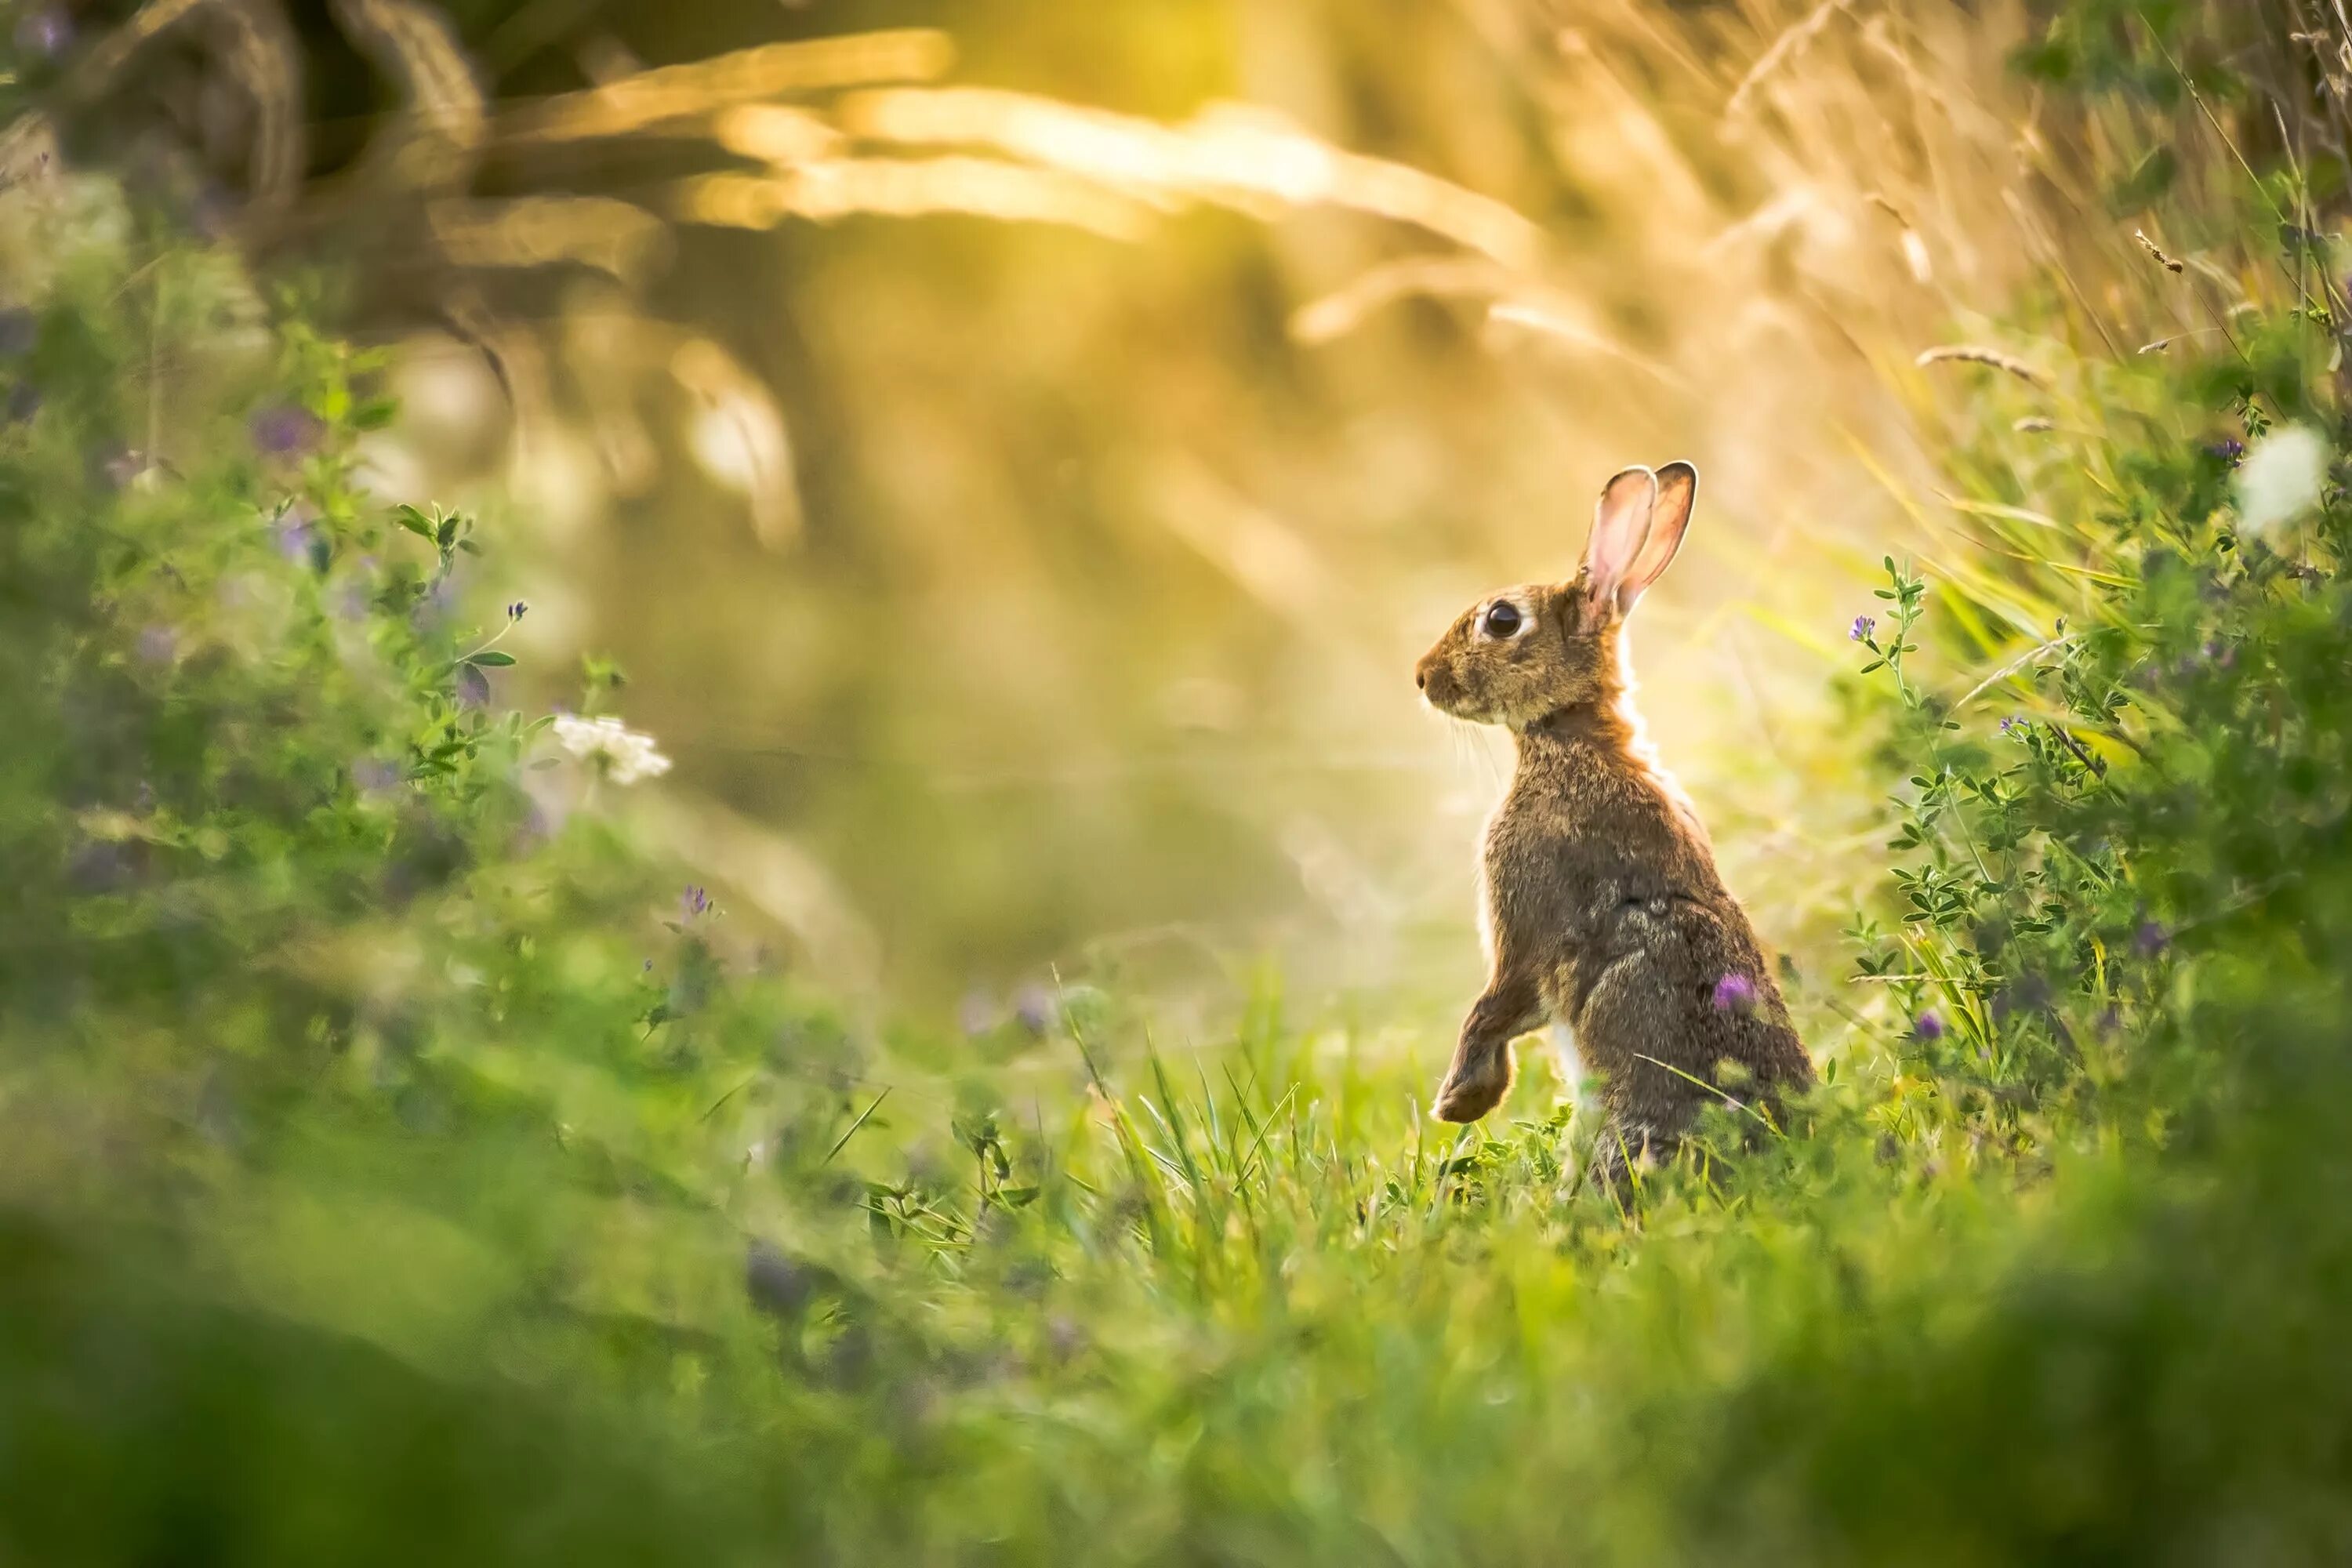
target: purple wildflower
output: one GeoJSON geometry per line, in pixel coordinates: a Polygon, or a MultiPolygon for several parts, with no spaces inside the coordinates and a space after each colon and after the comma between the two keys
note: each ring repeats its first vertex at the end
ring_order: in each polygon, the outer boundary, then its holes
{"type": "Polygon", "coordinates": [[[2153,920],[2143,920],[2135,935],[2135,946],[2143,955],[2153,956],[2161,952],[2170,943],[2170,934],[2162,924],[2153,920]]]}
{"type": "Polygon", "coordinates": [[[745,1272],[746,1292],[758,1309],[778,1317],[794,1316],[812,1295],[817,1282],[810,1271],[765,1241],[754,1241],[748,1249],[745,1272]]]}
{"type": "Polygon", "coordinates": [[[1722,974],[1713,988],[1711,1001],[1713,1007],[1719,1012],[1727,1012],[1745,1016],[1754,1009],[1759,996],[1759,988],[1751,977],[1734,972],[1722,974]]]}
{"type": "Polygon", "coordinates": [[[279,553],[289,562],[301,563],[314,561],[320,541],[311,520],[306,510],[291,510],[279,519],[274,530],[275,542],[279,553]]]}
{"type": "Polygon", "coordinates": [[[688,885],[681,894],[680,904],[683,919],[689,922],[709,911],[711,906],[706,891],[701,886],[688,885]]]}
{"type": "Polygon", "coordinates": [[[62,9],[51,6],[27,13],[18,22],[14,33],[14,43],[23,53],[46,60],[54,60],[65,53],[72,42],[73,29],[70,20],[62,9]]]}
{"type": "Polygon", "coordinates": [[[2000,729],[2002,733],[2010,733],[2013,731],[2021,721],[2015,715],[2002,718],[2000,723],[2000,729]]]}
{"type": "Polygon", "coordinates": [[[2018,1012],[2038,1012],[2048,1008],[2053,991],[2048,981],[2040,975],[2027,974],[2003,987],[1995,996],[1992,1003],[1992,1011],[1996,1020],[2004,1020],[2018,1012]]]}
{"type": "Polygon", "coordinates": [[[510,621],[518,621],[528,612],[528,603],[518,600],[507,605],[506,614],[510,621]]]}
{"type": "Polygon", "coordinates": [[[2246,449],[2242,442],[2233,438],[2225,438],[2208,447],[2207,451],[2230,468],[2236,469],[2242,462],[2246,449]]]}
{"type": "Polygon", "coordinates": [[[278,405],[255,414],[250,423],[250,435],[255,447],[268,457],[286,457],[301,455],[316,445],[325,433],[324,424],[314,415],[296,405],[278,405]]]}
{"type": "Polygon", "coordinates": [[[1042,1037],[1051,1031],[1058,1012],[1055,996],[1044,985],[1033,984],[1022,988],[1013,1000],[1013,1017],[1022,1028],[1034,1037],[1042,1037]]]}
{"type": "Polygon", "coordinates": [[[1865,615],[1855,616],[1850,630],[1850,640],[1867,643],[1874,637],[1875,626],[1874,617],[1865,615]]]}
{"type": "Polygon", "coordinates": [[[362,793],[373,794],[391,790],[401,782],[402,773],[396,764],[385,759],[374,757],[362,757],[352,764],[351,773],[354,785],[362,793]]]}
{"type": "Polygon", "coordinates": [[[457,599],[457,586],[445,576],[434,582],[415,601],[411,611],[412,623],[421,627],[431,625],[446,618],[455,606],[457,599]]]}
{"type": "Polygon", "coordinates": [[[1914,1021],[1914,1034],[1922,1041],[1932,1041],[1939,1039],[1947,1033],[1947,1026],[1936,1010],[1930,1008],[1921,1012],[1914,1021]]]}

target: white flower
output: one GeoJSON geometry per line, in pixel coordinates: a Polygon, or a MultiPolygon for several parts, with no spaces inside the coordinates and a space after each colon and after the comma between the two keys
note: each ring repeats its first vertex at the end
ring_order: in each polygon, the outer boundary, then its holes
{"type": "Polygon", "coordinates": [[[2237,473],[2238,506],[2241,531],[2254,537],[2264,535],[2319,503],[2326,479],[2331,452],[2323,437],[2305,426],[2290,425],[2279,427],[2253,446],[2237,473]]]}
{"type": "Polygon", "coordinates": [[[652,736],[630,731],[615,717],[583,718],[562,713],[554,718],[552,729],[557,742],[568,754],[593,764],[615,784],[625,785],[667,773],[672,761],[658,751],[652,736]]]}

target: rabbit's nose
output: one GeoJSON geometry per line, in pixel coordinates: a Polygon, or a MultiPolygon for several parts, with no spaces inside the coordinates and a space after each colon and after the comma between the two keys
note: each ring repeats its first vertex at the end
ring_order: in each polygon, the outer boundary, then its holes
{"type": "Polygon", "coordinates": [[[1427,684],[1427,672],[1425,668],[1416,668],[1416,684],[1417,689],[1425,691],[1427,684]]]}

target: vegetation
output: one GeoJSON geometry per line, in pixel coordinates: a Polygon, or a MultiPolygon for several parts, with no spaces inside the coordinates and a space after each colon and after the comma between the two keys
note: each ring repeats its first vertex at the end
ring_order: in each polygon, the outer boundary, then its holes
{"type": "MultiPolygon", "coordinates": [[[[1849,969],[1803,984],[1823,1088],[1753,1152],[1646,1172],[1629,1205],[1583,1185],[1568,1109],[1455,1135],[1419,1118],[1436,1052],[1375,1022],[1324,1023],[1265,985],[1215,1048],[1162,1048],[1148,998],[1057,983],[961,1042],[870,1033],[639,840],[628,805],[663,764],[611,666],[590,662],[560,712],[522,713],[499,540],[459,515],[383,504],[360,486],[354,443],[388,419],[374,365],[101,179],[75,175],[26,220],[39,286],[0,321],[0,1466],[4,1554],[29,1562],[1856,1562],[2330,1561],[2352,1550],[2352,1359],[2335,1309],[2352,1289],[2352,698],[2340,239],[2342,96],[2325,48],[2276,62],[2234,10],[2076,5],[2021,64],[2116,142],[2210,113],[2209,153],[2119,162],[2196,247],[2147,247],[2142,288],[2209,322],[2159,353],[2075,352],[2090,310],[2056,283],[2023,300],[2007,340],[1933,367],[1975,382],[1941,458],[1970,540],[1930,564],[1889,553],[1880,598],[1857,606],[1837,750],[1851,790],[1894,796],[1885,883],[1848,935],[1849,969]]],[[[1751,1143],[1728,1103],[1710,1135],[1751,1143]]]]}

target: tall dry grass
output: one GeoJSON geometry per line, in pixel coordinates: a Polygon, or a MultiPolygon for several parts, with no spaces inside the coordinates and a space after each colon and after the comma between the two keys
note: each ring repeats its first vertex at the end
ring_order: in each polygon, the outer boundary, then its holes
{"type": "MultiPolygon", "coordinates": [[[[1875,871],[1880,822],[1824,691],[1864,579],[1888,550],[1953,565],[1957,541],[2001,520],[1944,500],[1935,458],[1949,424],[1995,407],[2035,434],[2064,423],[2070,391],[2144,343],[2211,324],[2085,179],[2118,128],[2052,117],[2009,63],[2033,26],[2028,5],[1756,0],[1687,13],[1630,0],[1477,0],[1399,14],[1312,0],[1194,8],[1175,21],[1070,20],[1070,40],[1112,44],[1086,98],[1055,80],[1069,43],[983,7],[952,27],[782,42],[646,67],[617,38],[583,37],[576,91],[502,99],[496,65],[420,0],[348,0],[337,18],[404,98],[361,159],[293,204],[287,55],[257,0],[221,47],[257,106],[247,157],[257,233],[388,236],[375,270],[431,299],[445,329],[406,336],[399,378],[409,416],[377,456],[380,485],[401,495],[463,489],[537,545],[524,648],[538,671],[610,647],[631,672],[625,707],[681,759],[664,819],[738,907],[771,920],[844,986],[894,977],[932,995],[1089,963],[1175,984],[1270,950],[1308,979],[1449,1000],[1470,977],[1468,842],[1508,763],[1496,736],[1451,734],[1414,707],[1402,672],[1435,627],[1484,586],[1571,569],[1592,489],[1619,464],[1689,457],[1706,477],[1696,546],[1645,609],[1636,642],[1651,719],[1769,936],[1809,958],[1875,871]],[[2031,342],[1992,329],[2024,303],[2048,329],[2031,342]]],[[[159,2],[67,80],[71,102],[126,90],[141,51],[210,12],[159,2]]],[[[2017,590],[2007,600],[2039,636],[2049,606],[2017,590]]]]}

